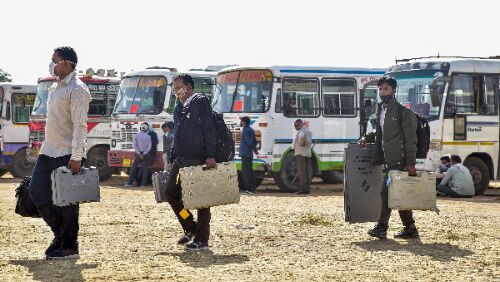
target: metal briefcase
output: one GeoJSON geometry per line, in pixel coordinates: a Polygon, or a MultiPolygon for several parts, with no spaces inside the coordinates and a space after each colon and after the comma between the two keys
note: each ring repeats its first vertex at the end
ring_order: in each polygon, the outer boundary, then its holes
{"type": "Polygon", "coordinates": [[[167,202],[166,195],[166,191],[168,176],[168,172],[166,171],[162,171],[158,172],[155,172],[152,177],[153,188],[154,190],[155,199],[157,203],[166,202],[167,202]]]}
{"type": "Polygon", "coordinates": [[[64,206],[88,202],[100,202],[100,194],[98,170],[94,167],[88,168],[82,168],[80,173],[73,175],[69,169],[65,167],[61,167],[52,172],[51,176],[52,182],[52,190],[53,204],[57,206],[64,206]]]}
{"type": "Polygon", "coordinates": [[[372,166],[372,157],[373,145],[369,144],[367,148],[363,148],[358,144],[348,144],[344,155],[345,159],[344,164],[344,199],[345,221],[352,223],[375,222],[379,220],[382,204],[382,200],[381,195],[384,175],[383,172],[383,166],[372,166]]]}
{"type": "Polygon", "coordinates": [[[417,176],[408,176],[408,172],[394,170],[389,172],[389,177],[388,204],[389,208],[399,210],[436,210],[436,178],[434,173],[419,171],[417,172],[417,176]]]}
{"type": "Polygon", "coordinates": [[[181,168],[179,171],[179,175],[182,187],[182,200],[186,209],[195,209],[204,208],[221,205],[234,204],[239,203],[240,195],[238,185],[236,164],[233,162],[219,163],[215,169],[206,169],[205,166],[197,166],[181,168]]]}

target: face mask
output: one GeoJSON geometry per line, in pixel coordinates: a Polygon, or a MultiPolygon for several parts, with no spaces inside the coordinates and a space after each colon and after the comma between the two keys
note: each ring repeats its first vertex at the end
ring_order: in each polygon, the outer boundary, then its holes
{"type": "Polygon", "coordinates": [[[185,87],[179,89],[174,92],[175,96],[179,99],[183,98],[187,93],[187,91],[185,87]]]}
{"type": "Polygon", "coordinates": [[[56,63],[51,62],[49,65],[49,72],[51,76],[56,76],[55,71],[55,69],[56,63]]]}
{"type": "Polygon", "coordinates": [[[149,126],[147,124],[143,124],[140,126],[140,130],[143,132],[147,132],[149,130],[149,126]]]}
{"type": "Polygon", "coordinates": [[[389,96],[380,96],[380,100],[384,103],[387,104],[391,102],[393,98],[392,95],[387,95],[389,96]]]}

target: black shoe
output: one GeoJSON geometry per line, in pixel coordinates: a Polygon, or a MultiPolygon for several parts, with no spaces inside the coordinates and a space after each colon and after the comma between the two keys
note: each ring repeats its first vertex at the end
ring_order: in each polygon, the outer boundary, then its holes
{"type": "Polygon", "coordinates": [[[294,194],[301,195],[310,194],[310,191],[304,191],[302,190],[297,192],[294,194]]]}
{"type": "Polygon", "coordinates": [[[191,243],[186,246],[186,249],[190,251],[199,251],[208,249],[208,243],[200,242],[202,241],[196,241],[191,243]]]}
{"type": "Polygon", "coordinates": [[[79,258],[79,254],[78,247],[70,248],[66,248],[63,244],[60,248],[54,251],[47,255],[47,259],[52,260],[62,260],[73,259],[77,259],[79,258]]]}
{"type": "Polygon", "coordinates": [[[181,238],[177,241],[177,244],[182,245],[184,245],[190,242],[194,236],[195,235],[194,232],[184,232],[184,233],[181,238]]]}
{"type": "Polygon", "coordinates": [[[415,225],[416,224],[412,224],[408,226],[406,226],[399,232],[393,235],[396,238],[404,239],[419,238],[419,234],[418,230],[415,225]]]}
{"type": "Polygon", "coordinates": [[[61,241],[54,238],[50,245],[49,246],[46,250],[45,252],[45,256],[48,257],[49,254],[56,250],[60,249],[62,242],[61,241]]]}
{"type": "Polygon", "coordinates": [[[368,233],[370,236],[375,237],[381,239],[386,239],[387,237],[387,226],[381,224],[377,224],[374,228],[369,230],[368,233]]]}

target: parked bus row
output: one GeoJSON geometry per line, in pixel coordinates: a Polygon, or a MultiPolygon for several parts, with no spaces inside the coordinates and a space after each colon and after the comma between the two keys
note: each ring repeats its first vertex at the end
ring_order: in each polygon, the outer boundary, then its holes
{"type": "MultiPolygon", "coordinates": [[[[292,148],[294,130],[293,121],[298,118],[305,120],[313,135],[313,157],[308,167],[310,177],[318,176],[328,183],[342,182],[344,150],[347,143],[356,141],[367,131],[371,130],[370,118],[374,118],[378,104],[376,81],[384,75],[395,78],[398,83],[396,97],[404,105],[428,120],[431,128],[431,143],[427,158],[417,160],[419,169],[432,170],[438,166],[440,157],[446,154],[458,154],[472,173],[477,194],[483,193],[490,181],[499,176],[499,91],[500,59],[496,58],[428,57],[398,61],[387,69],[282,66],[260,67],[217,67],[204,70],[192,70],[188,72],[195,80],[195,91],[211,98],[214,111],[221,113],[233,133],[237,151],[241,134],[240,116],[249,116],[258,141],[259,154],[254,156],[253,168],[258,184],[265,178],[273,178],[282,191],[297,191],[298,183],[292,148]]],[[[101,180],[108,179],[112,174],[129,170],[134,154],[132,143],[141,123],[148,122],[158,136],[162,136],[161,125],[171,119],[176,100],[172,92],[172,79],[178,72],[174,69],[154,67],[128,73],[121,77],[81,76],[82,81],[89,87],[92,97],[88,119],[87,163],[99,168],[101,180]]],[[[49,76],[38,81],[39,86],[0,84],[0,174],[10,172],[16,177],[29,176],[43,139],[48,92],[55,79],[49,76]]],[[[161,156],[162,138],[159,138],[158,154],[152,166],[153,170],[163,169],[163,163],[161,156]]],[[[237,157],[238,170],[241,163],[237,157]]]]}

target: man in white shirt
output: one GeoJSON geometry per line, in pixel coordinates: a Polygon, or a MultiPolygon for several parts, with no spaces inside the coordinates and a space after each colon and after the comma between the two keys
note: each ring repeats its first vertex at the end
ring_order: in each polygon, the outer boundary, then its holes
{"type": "Polygon", "coordinates": [[[49,89],[49,94],[47,106],[47,118],[45,130],[45,140],[42,145],[39,157],[33,171],[30,186],[30,194],[41,216],[51,229],[54,234],[54,239],[45,252],[47,259],[69,259],[78,258],[78,236],[79,226],[78,222],[79,212],[79,205],[72,205],[61,208],[52,204],[51,173],[56,169],[62,166],[67,166],[74,173],[78,173],[81,168],[82,159],[85,155],[85,148],[87,132],[87,115],[91,98],[88,88],[77,76],[75,69],[78,62],[77,53],[70,47],[58,47],[54,51],[49,69],[50,73],[58,79],[49,89]]]}
{"type": "Polygon", "coordinates": [[[472,177],[468,168],[464,166],[461,162],[461,158],[457,155],[452,155],[450,159],[451,159],[451,167],[447,170],[445,175],[440,184],[438,185],[437,190],[441,193],[447,196],[456,197],[471,197],[475,194],[475,190],[472,177]]]}
{"type": "Polygon", "coordinates": [[[307,166],[312,155],[311,149],[312,139],[312,134],[301,119],[297,119],[294,124],[295,128],[297,132],[294,142],[294,150],[295,158],[297,166],[297,171],[299,178],[300,182],[300,186],[299,191],[295,194],[309,194],[310,192],[308,170],[307,166]]]}

